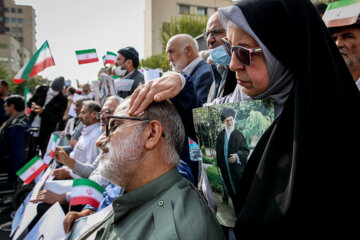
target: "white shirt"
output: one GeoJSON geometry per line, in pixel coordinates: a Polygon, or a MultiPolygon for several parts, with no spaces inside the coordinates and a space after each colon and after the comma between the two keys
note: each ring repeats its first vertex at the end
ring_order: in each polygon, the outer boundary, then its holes
{"type": "Polygon", "coordinates": [[[357,86],[360,91],[360,76],[356,83],[357,86]]]}
{"type": "Polygon", "coordinates": [[[184,68],[183,71],[185,74],[190,75],[196,66],[202,59],[200,56],[195,59],[184,68]]]}
{"type": "MultiPolygon", "coordinates": [[[[92,164],[98,155],[99,155],[100,151],[96,146],[96,141],[98,138],[102,133],[100,130],[100,123],[98,122],[89,126],[85,126],[82,131],[80,136],[79,139],[74,147],[73,151],[70,153],[70,157],[80,162],[88,164],[92,164]]],[[[71,170],[70,174],[72,178],[80,178],[77,174],[72,171],[71,170]]]]}

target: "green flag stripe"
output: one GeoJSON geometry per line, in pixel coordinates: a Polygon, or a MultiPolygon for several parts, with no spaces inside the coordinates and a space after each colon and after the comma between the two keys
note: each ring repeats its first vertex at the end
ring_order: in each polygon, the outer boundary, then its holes
{"type": "Polygon", "coordinates": [[[28,80],[31,73],[35,65],[40,54],[44,49],[49,48],[48,42],[46,40],[43,45],[40,48],[29,61],[24,70],[21,76],[21,79],[26,79],[28,80]]]}
{"type": "Polygon", "coordinates": [[[116,56],[118,55],[112,52],[109,52],[108,50],[107,55],[111,55],[116,56]]]}
{"type": "Polygon", "coordinates": [[[349,0],[345,1],[338,1],[329,3],[328,8],[327,6],[327,11],[330,10],[332,10],[338,8],[343,7],[357,3],[359,3],[360,1],[360,0],[349,0]]]}
{"type": "Polygon", "coordinates": [[[96,50],[94,49],[88,49],[86,50],[80,50],[76,51],[76,55],[85,54],[92,53],[96,53],[96,50]]]}
{"type": "Polygon", "coordinates": [[[88,179],[82,178],[78,179],[75,179],[74,178],[72,187],[74,188],[75,187],[82,186],[84,185],[89,186],[95,189],[101,193],[103,193],[104,189],[100,185],[95,182],[88,179]]]}
{"type": "Polygon", "coordinates": [[[15,173],[19,176],[21,175],[27,170],[41,157],[38,156],[36,156],[31,160],[19,170],[15,173]]]}

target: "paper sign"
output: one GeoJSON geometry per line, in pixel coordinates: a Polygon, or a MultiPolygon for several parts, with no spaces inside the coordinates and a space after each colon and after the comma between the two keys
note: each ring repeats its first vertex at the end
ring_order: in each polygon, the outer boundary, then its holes
{"type": "Polygon", "coordinates": [[[153,79],[159,78],[161,75],[161,71],[158,69],[144,69],[144,77],[145,83],[153,79]]]}
{"type": "Polygon", "coordinates": [[[134,83],[134,80],[130,79],[116,79],[114,82],[115,85],[115,89],[118,91],[131,91],[132,87],[134,83]]]}
{"type": "Polygon", "coordinates": [[[68,114],[73,117],[76,117],[75,107],[77,106],[75,104],[76,100],[82,95],[80,95],[76,93],[74,93],[73,98],[73,102],[70,107],[68,114]]]}
{"type": "Polygon", "coordinates": [[[59,240],[67,238],[63,227],[63,222],[65,218],[65,215],[59,203],[57,202],[51,206],[48,210],[41,218],[23,240],[40,240],[55,239],[59,240]]]}
{"type": "Polygon", "coordinates": [[[83,236],[92,231],[98,226],[104,222],[113,212],[113,209],[111,203],[110,205],[100,211],[86,217],[81,218],[75,221],[70,235],[69,236],[68,240],[74,240],[79,239],[83,236]]]}

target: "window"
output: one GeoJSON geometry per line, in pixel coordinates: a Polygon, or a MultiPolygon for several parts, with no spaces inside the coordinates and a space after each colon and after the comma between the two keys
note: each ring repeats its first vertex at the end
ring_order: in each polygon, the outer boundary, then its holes
{"type": "Polygon", "coordinates": [[[9,12],[9,8],[5,7],[7,8],[4,8],[5,13],[6,12],[9,12]]]}
{"type": "Polygon", "coordinates": [[[0,16],[0,22],[4,21],[3,20],[3,17],[0,16]]]}
{"type": "Polygon", "coordinates": [[[10,31],[9,27],[5,27],[5,31],[8,32],[10,31]]]}
{"type": "Polygon", "coordinates": [[[11,30],[11,32],[16,33],[17,32],[17,28],[16,27],[12,27],[11,30]]]}
{"type": "Polygon", "coordinates": [[[188,5],[181,4],[179,5],[180,9],[178,10],[180,10],[180,14],[190,13],[190,6],[188,5]]]}
{"type": "Polygon", "coordinates": [[[203,16],[207,15],[207,8],[205,7],[198,7],[197,9],[198,15],[202,15],[203,16]]]}
{"type": "Polygon", "coordinates": [[[16,13],[16,9],[15,8],[11,8],[11,13],[16,13]]]}
{"type": "Polygon", "coordinates": [[[17,22],[19,23],[23,23],[23,19],[22,18],[18,18],[17,22]]]}
{"type": "Polygon", "coordinates": [[[14,23],[16,23],[16,18],[11,18],[11,22],[14,23]]]}
{"type": "Polygon", "coordinates": [[[8,22],[10,21],[8,17],[6,17],[5,20],[5,22],[9,23],[8,22]]]}
{"type": "Polygon", "coordinates": [[[22,9],[18,8],[17,11],[18,14],[21,14],[22,13],[22,9]]]}

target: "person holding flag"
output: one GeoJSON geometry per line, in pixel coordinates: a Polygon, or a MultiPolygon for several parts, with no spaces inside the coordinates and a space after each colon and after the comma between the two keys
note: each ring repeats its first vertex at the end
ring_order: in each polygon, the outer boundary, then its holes
{"type": "Polygon", "coordinates": [[[29,121],[32,128],[38,129],[38,131],[33,133],[33,137],[35,142],[40,148],[42,156],[45,154],[47,145],[52,132],[57,129],[57,124],[61,121],[67,106],[67,99],[62,93],[63,86],[65,81],[63,77],[59,77],[53,80],[50,87],[45,85],[38,87],[32,97],[28,102],[28,106],[31,110],[29,117],[29,121]]]}
{"type": "Polygon", "coordinates": [[[1,173],[8,173],[8,187],[1,185],[0,191],[7,190],[2,188],[16,189],[17,178],[16,173],[24,164],[25,156],[26,140],[27,118],[25,112],[24,113],[25,106],[23,97],[19,95],[13,95],[5,98],[4,109],[6,114],[9,118],[0,128],[0,151],[1,173]]]}

